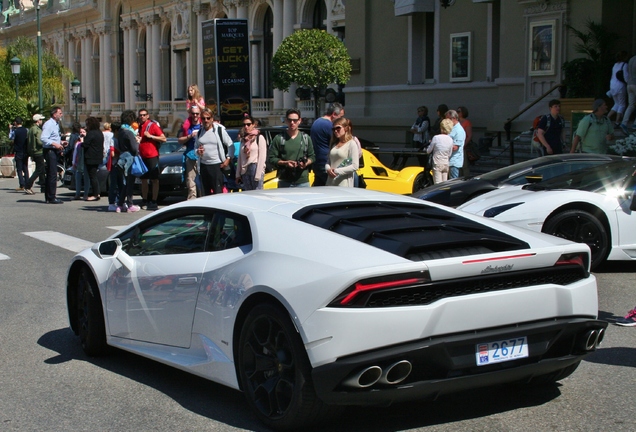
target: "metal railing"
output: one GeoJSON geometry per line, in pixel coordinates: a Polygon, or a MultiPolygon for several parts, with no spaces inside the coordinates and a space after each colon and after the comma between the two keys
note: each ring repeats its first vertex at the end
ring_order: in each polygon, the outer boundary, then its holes
{"type": "Polygon", "coordinates": [[[518,118],[538,103],[548,96],[555,90],[564,86],[565,85],[561,83],[553,86],[547,91],[542,95],[512,117],[507,119],[507,120],[504,124],[504,130],[506,133],[506,140],[509,144],[510,150],[510,165],[514,164],[514,142],[511,138],[511,134],[512,122],[518,118]]]}

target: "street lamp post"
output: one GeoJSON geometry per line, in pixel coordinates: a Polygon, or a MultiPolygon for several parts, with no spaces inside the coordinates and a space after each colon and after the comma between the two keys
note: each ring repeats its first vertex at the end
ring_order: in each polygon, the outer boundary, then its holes
{"type": "Polygon", "coordinates": [[[133,84],[136,96],[139,99],[143,99],[146,101],[152,101],[153,98],[151,93],[140,93],[140,87],[141,85],[137,79],[133,84]]]}
{"type": "Polygon", "coordinates": [[[15,76],[16,100],[18,100],[19,94],[19,77],[21,65],[21,62],[19,58],[15,57],[10,60],[10,61],[12,72],[15,76]]]}
{"type": "Polygon", "coordinates": [[[79,80],[75,79],[71,82],[72,92],[72,99],[74,100],[75,104],[75,122],[79,122],[78,111],[78,101],[80,98],[79,96],[81,88],[81,84],[79,80]]]}
{"type": "Polygon", "coordinates": [[[39,112],[41,113],[43,109],[43,102],[42,79],[42,47],[41,40],[40,17],[40,7],[39,0],[34,0],[36,8],[37,35],[37,46],[38,68],[38,92],[39,112]]]}

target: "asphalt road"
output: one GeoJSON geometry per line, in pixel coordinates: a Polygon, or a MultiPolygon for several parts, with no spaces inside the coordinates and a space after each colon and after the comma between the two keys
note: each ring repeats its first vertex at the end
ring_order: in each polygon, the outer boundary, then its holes
{"type": "MultiPolygon", "coordinates": [[[[118,228],[148,213],[118,214],[106,212],[107,202],[69,201],[62,205],[43,204],[43,194],[30,196],[14,192],[18,180],[0,178],[0,431],[198,431],[265,430],[247,409],[241,393],[120,350],[105,358],[95,359],[86,357],[68,326],[65,301],[65,271],[75,248],[106,238],[118,228]]],[[[555,385],[546,387],[504,386],[447,396],[432,402],[421,401],[382,408],[349,408],[334,423],[316,430],[346,431],[635,431],[636,329],[610,325],[601,349],[587,358],[572,376],[555,385]]],[[[636,263],[611,263],[597,273],[599,287],[600,317],[609,321],[636,305],[635,275],[636,263]]],[[[59,196],[68,201],[72,194],[61,189],[59,196]]]]}

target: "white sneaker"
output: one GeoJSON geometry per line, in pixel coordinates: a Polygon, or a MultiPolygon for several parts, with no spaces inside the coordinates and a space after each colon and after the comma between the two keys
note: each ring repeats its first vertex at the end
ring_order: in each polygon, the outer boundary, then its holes
{"type": "Polygon", "coordinates": [[[112,212],[117,212],[118,206],[115,204],[109,204],[108,209],[107,211],[112,212]]]}
{"type": "Polygon", "coordinates": [[[136,205],[131,205],[129,206],[128,207],[128,212],[136,212],[140,210],[140,207],[136,205]]]}

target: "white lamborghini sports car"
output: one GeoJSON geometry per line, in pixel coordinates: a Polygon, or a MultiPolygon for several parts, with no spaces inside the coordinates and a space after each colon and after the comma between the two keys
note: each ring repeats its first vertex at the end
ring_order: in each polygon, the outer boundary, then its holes
{"type": "Polygon", "coordinates": [[[550,234],[573,241],[585,243],[590,247],[592,259],[591,264],[592,271],[605,260],[636,260],[636,217],[634,203],[634,189],[636,185],[636,159],[626,158],[613,162],[588,168],[577,172],[567,173],[539,183],[507,188],[490,192],[474,199],[459,207],[461,210],[536,231],[550,234]]]}
{"type": "Polygon", "coordinates": [[[585,245],[503,224],[417,199],[354,188],[324,187],[235,193],[207,197],[171,205],[145,217],[73,257],[67,275],[67,295],[70,324],[88,355],[105,354],[112,345],[243,391],[252,410],[267,426],[284,430],[314,423],[344,405],[385,405],[398,401],[433,398],[440,394],[508,382],[551,382],[567,377],[600,342],[608,323],[597,320],[597,291],[595,277],[589,273],[589,248],[585,245]]]}

